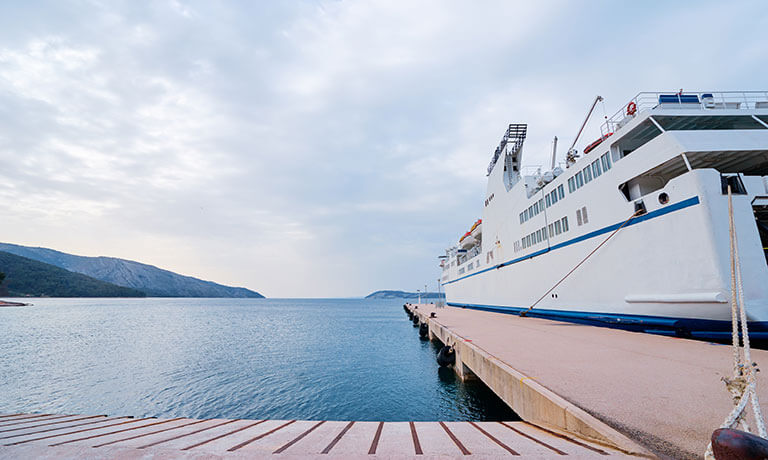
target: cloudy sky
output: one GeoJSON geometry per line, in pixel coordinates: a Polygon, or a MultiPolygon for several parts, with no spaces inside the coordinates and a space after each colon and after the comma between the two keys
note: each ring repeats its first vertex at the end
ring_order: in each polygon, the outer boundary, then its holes
{"type": "Polygon", "coordinates": [[[438,277],[437,256],[480,217],[485,187],[485,167],[508,122],[529,123],[525,164],[545,164],[552,136],[557,135],[565,152],[594,96],[603,95],[609,116],[639,91],[768,89],[768,4],[764,2],[719,2],[395,1],[390,0],[265,2],[160,0],[152,1],[58,1],[4,2],[0,5],[0,241],[51,248],[82,255],[105,255],[132,259],[200,278],[254,289],[270,297],[358,296],[379,289],[434,288],[438,277]]]}

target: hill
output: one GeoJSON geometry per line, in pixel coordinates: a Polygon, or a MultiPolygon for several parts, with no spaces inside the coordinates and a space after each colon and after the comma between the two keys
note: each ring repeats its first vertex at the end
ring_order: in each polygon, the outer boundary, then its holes
{"type": "MultiPolygon", "coordinates": [[[[365,297],[367,299],[395,299],[395,298],[411,300],[419,298],[419,293],[394,290],[380,290],[370,294],[365,297]]],[[[422,300],[429,299],[442,299],[446,296],[443,293],[431,292],[421,293],[422,300]]]]}
{"type": "Polygon", "coordinates": [[[145,297],[144,293],[135,289],[118,286],[77,273],[70,272],[62,268],[5,252],[0,251],[0,271],[6,274],[5,280],[0,287],[0,294],[12,296],[40,296],[63,297],[145,297]]]}
{"type": "Polygon", "coordinates": [[[116,285],[139,290],[149,296],[164,297],[210,297],[263,298],[260,293],[244,288],[227,286],[179,274],[150,265],[124,259],[108,257],[88,257],[74,255],[46,248],[30,247],[4,243],[0,243],[0,250],[45,263],[116,285]]]}

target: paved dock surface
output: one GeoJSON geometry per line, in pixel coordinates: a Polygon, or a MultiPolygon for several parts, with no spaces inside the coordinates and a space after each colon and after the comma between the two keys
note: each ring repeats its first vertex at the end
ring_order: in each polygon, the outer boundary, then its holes
{"type": "MultiPolygon", "coordinates": [[[[461,341],[504,363],[526,377],[515,383],[523,384],[524,379],[532,380],[657,454],[677,458],[701,458],[711,435],[732,409],[732,400],[720,378],[732,375],[732,347],[704,342],[512,315],[452,307],[436,308],[432,305],[421,305],[417,311],[423,317],[435,312],[432,326],[446,328],[461,341]]],[[[758,374],[758,392],[762,405],[768,403],[768,385],[763,372],[758,374]]],[[[759,365],[768,366],[768,351],[752,349],[752,357],[759,365]]],[[[509,404],[516,410],[515,404],[526,404],[519,401],[509,404]]]]}
{"type": "Polygon", "coordinates": [[[578,459],[625,457],[622,453],[607,447],[587,442],[524,422],[363,422],[172,418],[166,419],[76,415],[34,414],[0,414],[0,458],[17,459],[81,459],[104,458],[126,459],[149,458],[241,458],[268,457],[323,458],[493,458],[506,457],[550,459],[565,456],[578,459]]]}

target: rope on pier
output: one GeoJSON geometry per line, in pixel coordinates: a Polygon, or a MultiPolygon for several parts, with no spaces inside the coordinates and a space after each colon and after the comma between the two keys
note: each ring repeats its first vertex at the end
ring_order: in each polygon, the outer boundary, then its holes
{"type": "MultiPolygon", "coordinates": [[[[758,400],[756,384],[757,363],[752,361],[745,304],[743,294],[743,286],[737,239],[734,220],[731,186],[727,188],[728,193],[730,252],[731,285],[732,344],[734,361],[732,378],[722,377],[724,382],[733,399],[734,407],[728,415],[720,428],[740,428],[750,433],[749,425],[746,420],[746,405],[751,402],[753,413],[759,436],[768,439],[763,415],[758,400]],[[744,347],[740,347],[739,332],[741,326],[741,336],[744,347]]],[[[711,441],[705,453],[705,458],[709,460],[715,459],[711,441]]]]}
{"type": "Polygon", "coordinates": [[[568,277],[577,269],[610,239],[630,222],[634,218],[642,212],[641,208],[632,214],[628,219],[605,239],[583,259],[554,285],[526,310],[521,312],[519,316],[523,317],[533,309],[537,306],[536,305],[555,289],[568,277]]]}

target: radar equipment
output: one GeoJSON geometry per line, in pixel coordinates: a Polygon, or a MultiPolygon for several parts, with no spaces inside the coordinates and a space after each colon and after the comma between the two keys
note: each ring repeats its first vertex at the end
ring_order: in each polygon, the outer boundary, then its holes
{"type": "Polygon", "coordinates": [[[496,149],[487,170],[487,175],[490,175],[499,158],[502,153],[506,153],[506,155],[511,156],[511,164],[515,172],[519,172],[521,156],[521,149],[527,133],[527,124],[510,124],[508,128],[503,136],[499,145],[496,149]]]}

